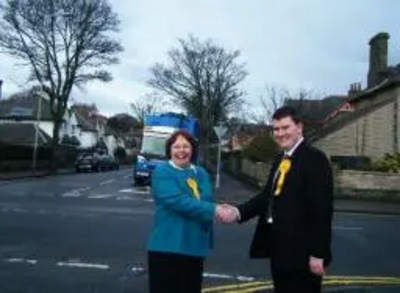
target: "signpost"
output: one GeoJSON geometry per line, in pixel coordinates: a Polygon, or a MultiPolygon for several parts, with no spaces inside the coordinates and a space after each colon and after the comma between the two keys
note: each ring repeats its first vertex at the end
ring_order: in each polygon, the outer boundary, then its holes
{"type": "Polygon", "coordinates": [[[228,128],[221,125],[218,126],[214,126],[214,130],[217,136],[219,141],[218,146],[218,150],[217,169],[216,180],[215,184],[215,188],[218,189],[220,186],[220,174],[221,156],[221,151],[222,139],[225,134],[228,128]]]}

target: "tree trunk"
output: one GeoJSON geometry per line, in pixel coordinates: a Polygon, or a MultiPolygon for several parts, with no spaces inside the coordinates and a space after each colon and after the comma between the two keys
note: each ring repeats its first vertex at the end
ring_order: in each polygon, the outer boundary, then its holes
{"type": "Polygon", "coordinates": [[[51,147],[51,158],[50,171],[53,175],[54,174],[57,172],[57,158],[59,143],[59,132],[61,124],[61,121],[58,121],[58,119],[54,119],[53,138],[51,147]]]}

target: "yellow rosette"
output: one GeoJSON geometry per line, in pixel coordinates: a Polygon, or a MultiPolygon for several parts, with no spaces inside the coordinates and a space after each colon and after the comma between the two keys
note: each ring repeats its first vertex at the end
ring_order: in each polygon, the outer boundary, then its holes
{"type": "Polygon", "coordinates": [[[197,181],[192,178],[188,178],[187,181],[188,186],[190,187],[193,192],[194,196],[199,200],[200,198],[200,193],[198,188],[197,181]]]}
{"type": "Polygon", "coordinates": [[[286,176],[289,171],[291,167],[291,163],[290,159],[284,158],[281,162],[278,169],[279,171],[279,176],[276,187],[275,192],[275,196],[279,196],[281,194],[285,180],[286,176]]]}

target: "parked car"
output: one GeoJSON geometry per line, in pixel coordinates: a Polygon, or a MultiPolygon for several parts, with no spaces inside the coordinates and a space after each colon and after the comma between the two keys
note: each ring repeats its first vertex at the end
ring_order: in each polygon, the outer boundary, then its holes
{"type": "Polygon", "coordinates": [[[75,168],[77,172],[87,171],[91,172],[95,172],[111,170],[118,170],[119,166],[118,161],[113,157],[107,154],[101,154],[94,152],[87,151],[78,155],[75,164],[75,168]]]}
{"type": "Polygon", "coordinates": [[[103,154],[98,157],[97,166],[97,167],[99,171],[112,170],[117,170],[119,169],[119,165],[117,160],[113,157],[111,155],[103,154]]]}
{"type": "Polygon", "coordinates": [[[83,152],[77,156],[77,158],[75,162],[75,168],[77,172],[88,171],[92,172],[96,172],[99,171],[98,164],[98,154],[94,152],[83,152]]]}

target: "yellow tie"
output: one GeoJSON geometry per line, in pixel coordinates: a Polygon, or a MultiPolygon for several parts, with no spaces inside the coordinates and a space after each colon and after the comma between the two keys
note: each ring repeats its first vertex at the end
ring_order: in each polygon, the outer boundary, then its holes
{"type": "Polygon", "coordinates": [[[291,167],[291,162],[289,158],[283,158],[278,168],[279,172],[279,177],[277,181],[275,192],[275,196],[279,196],[281,194],[285,180],[286,176],[289,171],[291,167]]]}

